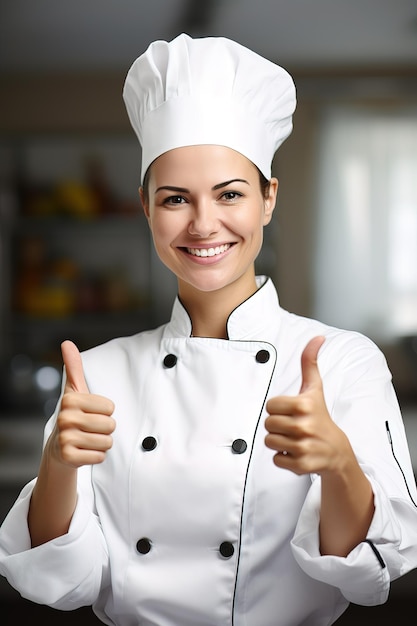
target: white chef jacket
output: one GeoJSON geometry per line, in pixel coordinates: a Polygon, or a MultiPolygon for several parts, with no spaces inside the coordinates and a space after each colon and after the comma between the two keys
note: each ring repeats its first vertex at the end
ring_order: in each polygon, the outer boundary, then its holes
{"type": "MultiPolygon", "coordinates": [[[[350,602],[372,606],[386,601],[391,581],[417,566],[417,495],[405,431],[385,359],[374,343],[357,332],[344,331],[283,311],[271,280],[258,276],[259,290],[232,312],[227,322],[228,340],[193,337],[190,318],[178,298],[174,304],[171,320],[160,328],[111,341],[81,354],[90,392],[110,397],[115,404],[114,444],[103,463],[79,469],[77,507],[68,533],[31,550],[26,517],[34,480],[24,488],[0,529],[0,571],[24,597],[65,611],[90,604],[103,623],[124,626],[310,626],[333,624],[350,602]],[[299,393],[301,378],[301,353],[310,339],[319,334],[327,338],[317,357],[329,413],[347,434],[360,463],[373,486],[376,509],[366,541],[355,547],[347,557],[320,556],[318,534],[321,477],[314,475],[299,476],[272,464],[273,452],[265,446],[265,401],[272,396],[299,393]]],[[[45,428],[45,441],[53,427],[54,415],[45,428]]]]}

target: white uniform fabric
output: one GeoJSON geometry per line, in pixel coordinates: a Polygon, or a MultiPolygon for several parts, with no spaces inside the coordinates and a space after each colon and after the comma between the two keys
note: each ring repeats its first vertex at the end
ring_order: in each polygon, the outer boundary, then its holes
{"type": "MultiPolygon", "coordinates": [[[[191,319],[177,298],[169,324],[131,337],[116,339],[82,354],[85,372],[90,391],[113,399],[117,424],[113,445],[104,463],[79,470],[79,502],[68,534],[31,550],[26,518],[33,481],[25,487],[0,529],[0,571],[25,598],[66,610],[90,604],[104,623],[125,626],[320,626],[332,624],[351,602],[368,605],[386,602],[391,581],[417,566],[417,496],[404,427],[384,356],[370,340],[355,332],[342,331],[282,310],[271,280],[258,277],[259,290],[229,315],[227,340],[192,337],[191,319]],[[300,355],[310,339],[320,333],[327,337],[318,358],[328,408],[334,420],[348,435],[355,452],[374,489],[376,509],[366,542],[359,544],[346,558],[320,556],[318,544],[319,476],[298,476],[273,465],[273,452],[264,445],[265,400],[271,396],[299,393],[301,377],[300,355]]],[[[44,431],[46,438],[52,429],[53,416],[44,431]]]]}

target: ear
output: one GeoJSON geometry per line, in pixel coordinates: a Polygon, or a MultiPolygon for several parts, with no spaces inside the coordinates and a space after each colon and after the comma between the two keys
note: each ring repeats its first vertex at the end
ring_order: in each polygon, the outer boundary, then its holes
{"type": "Polygon", "coordinates": [[[143,210],[145,215],[149,222],[150,217],[149,208],[148,202],[146,201],[144,191],[142,185],[139,189],[139,195],[142,207],[143,210]]]}
{"type": "Polygon", "coordinates": [[[270,180],[268,196],[264,199],[264,227],[270,222],[276,205],[277,195],[279,183],[277,178],[273,177],[270,180]]]}

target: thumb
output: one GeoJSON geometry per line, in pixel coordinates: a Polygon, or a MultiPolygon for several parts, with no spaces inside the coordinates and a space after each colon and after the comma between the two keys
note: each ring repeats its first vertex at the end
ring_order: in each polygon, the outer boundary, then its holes
{"type": "Polygon", "coordinates": [[[300,390],[300,393],[306,392],[310,388],[320,386],[322,383],[317,361],[319,351],[325,340],[325,337],[321,336],[317,336],[310,340],[303,352],[301,358],[302,382],[300,390]]]}
{"type": "Polygon", "coordinates": [[[65,391],[73,391],[81,393],[90,393],[85,380],[82,362],[80,353],[76,345],[72,341],[66,340],[61,345],[61,350],[66,373],[66,380],[65,391]]]}

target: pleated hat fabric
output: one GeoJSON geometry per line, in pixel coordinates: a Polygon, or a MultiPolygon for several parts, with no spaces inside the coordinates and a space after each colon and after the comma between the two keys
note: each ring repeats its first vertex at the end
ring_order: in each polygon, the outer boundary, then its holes
{"type": "Polygon", "coordinates": [[[129,70],[124,84],[123,95],[130,121],[142,147],[142,180],[150,164],[161,154],[178,147],[209,144],[229,147],[244,155],[258,167],[268,180],[271,175],[271,165],[275,152],[292,131],[292,117],[296,104],[296,94],[293,80],[286,70],[236,42],[223,37],[192,38],[185,33],[168,42],[160,40],[151,43],[146,51],[136,59],[129,70]]]}

